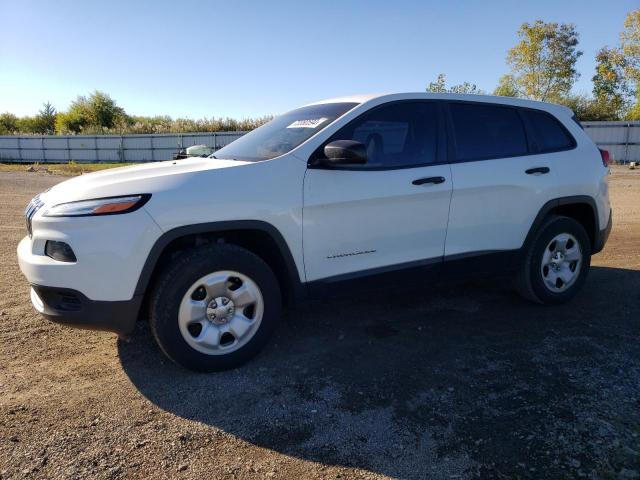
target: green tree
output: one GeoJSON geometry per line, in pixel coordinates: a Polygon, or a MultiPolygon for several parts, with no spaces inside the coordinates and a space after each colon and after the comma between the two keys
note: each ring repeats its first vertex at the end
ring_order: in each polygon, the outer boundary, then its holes
{"type": "Polygon", "coordinates": [[[61,133],[105,133],[115,129],[124,130],[124,126],[132,123],[132,121],[126,114],[123,108],[119,107],[113,99],[108,95],[99,91],[95,91],[89,97],[83,96],[79,96],[72,102],[68,111],[57,115],[56,126],[56,132],[61,133]]]}
{"type": "Polygon", "coordinates": [[[628,120],[640,120],[640,101],[636,101],[636,103],[631,107],[627,113],[625,118],[628,120]]]}
{"type": "Polygon", "coordinates": [[[608,120],[618,120],[623,117],[625,112],[629,106],[629,100],[631,92],[624,73],[626,62],[621,50],[604,47],[596,54],[596,74],[592,77],[593,85],[593,93],[596,103],[600,104],[602,110],[608,110],[608,120]]]}
{"type": "Polygon", "coordinates": [[[509,97],[516,97],[520,96],[517,85],[513,76],[514,75],[507,74],[500,77],[498,86],[496,88],[493,93],[495,95],[509,97]]]}
{"type": "Polygon", "coordinates": [[[427,85],[426,90],[427,92],[436,93],[448,93],[471,94],[482,94],[483,92],[474,84],[465,81],[461,84],[455,85],[449,88],[446,85],[446,75],[442,73],[439,73],[435,82],[431,82],[427,85]]]}
{"type": "Polygon", "coordinates": [[[628,111],[627,118],[631,120],[640,119],[640,8],[628,13],[625,19],[624,28],[620,36],[622,57],[624,58],[624,72],[627,79],[632,85],[632,89],[635,95],[636,99],[635,105],[628,111]]]}
{"type": "Polygon", "coordinates": [[[0,115],[0,135],[10,135],[16,133],[18,130],[18,117],[11,113],[7,112],[0,115]]]}
{"type": "Polygon", "coordinates": [[[56,118],[57,114],[56,110],[50,102],[45,102],[42,108],[39,112],[37,116],[37,128],[39,131],[39,133],[46,134],[50,135],[55,133],[56,118]]]}
{"type": "Polygon", "coordinates": [[[569,95],[558,100],[558,103],[569,107],[580,121],[609,121],[615,119],[615,112],[613,112],[609,104],[598,100],[592,97],[585,95],[569,95]]]}
{"type": "Polygon", "coordinates": [[[583,53],[577,50],[578,40],[578,34],[573,25],[569,24],[546,23],[541,20],[536,20],[533,24],[523,23],[518,31],[520,41],[508,51],[507,62],[511,68],[513,83],[517,88],[519,94],[527,98],[544,101],[557,101],[569,93],[572,86],[579,76],[575,66],[577,60],[583,53]]]}
{"type": "Polygon", "coordinates": [[[636,84],[636,88],[640,82],[640,8],[628,13],[625,19],[623,32],[620,35],[622,53],[626,61],[625,72],[629,78],[636,84]]]}
{"type": "Polygon", "coordinates": [[[26,116],[24,117],[19,117],[17,123],[16,134],[38,134],[42,133],[41,129],[41,125],[37,116],[26,116]]]}
{"type": "Polygon", "coordinates": [[[89,97],[88,101],[92,119],[92,124],[97,127],[104,129],[111,129],[119,125],[127,120],[127,116],[123,108],[117,106],[115,101],[108,95],[100,91],[96,91],[89,97]]]}

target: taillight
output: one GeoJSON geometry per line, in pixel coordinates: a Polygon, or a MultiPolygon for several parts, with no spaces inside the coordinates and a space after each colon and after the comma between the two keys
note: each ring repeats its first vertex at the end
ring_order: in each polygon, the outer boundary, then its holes
{"type": "Polygon", "coordinates": [[[602,162],[605,167],[608,167],[610,163],[610,155],[608,150],[600,149],[599,148],[602,159],[602,162]]]}

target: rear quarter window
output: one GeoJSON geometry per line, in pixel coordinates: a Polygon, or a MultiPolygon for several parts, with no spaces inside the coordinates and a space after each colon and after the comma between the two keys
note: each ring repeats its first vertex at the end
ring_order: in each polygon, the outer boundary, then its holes
{"type": "Polygon", "coordinates": [[[572,149],[575,145],[575,141],[563,125],[554,117],[550,114],[545,112],[532,110],[527,110],[524,112],[527,117],[536,149],[536,153],[542,153],[572,149]]]}

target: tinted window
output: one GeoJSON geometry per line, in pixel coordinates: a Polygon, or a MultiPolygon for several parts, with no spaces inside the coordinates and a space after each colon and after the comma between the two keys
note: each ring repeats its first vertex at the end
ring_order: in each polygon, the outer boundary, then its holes
{"type": "Polygon", "coordinates": [[[529,110],[526,111],[538,151],[543,152],[569,149],[574,146],[573,140],[559,122],[551,114],[539,111],[529,110]]]}
{"type": "Polygon", "coordinates": [[[252,131],[219,150],[212,156],[216,158],[232,159],[250,161],[256,161],[267,160],[286,153],[296,147],[309,138],[323,129],[336,119],[341,116],[356,105],[356,103],[329,103],[306,106],[289,112],[275,118],[266,124],[252,131]]]}
{"type": "Polygon", "coordinates": [[[468,160],[506,157],[522,155],[527,153],[527,142],[522,122],[516,110],[512,108],[488,105],[455,103],[450,105],[455,133],[456,153],[457,160],[468,160]]]}
{"type": "Polygon", "coordinates": [[[367,164],[359,166],[359,168],[390,168],[419,165],[435,162],[437,157],[438,116],[436,103],[422,102],[409,103],[403,102],[380,107],[364,114],[334,134],[331,140],[355,140],[364,144],[367,150],[367,164]]]}

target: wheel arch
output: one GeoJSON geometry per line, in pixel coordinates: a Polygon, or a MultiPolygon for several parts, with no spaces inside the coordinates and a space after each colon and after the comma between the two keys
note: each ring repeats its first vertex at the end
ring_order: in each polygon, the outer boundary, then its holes
{"type": "Polygon", "coordinates": [[[212,242],[233,244],[247,249],[259,256],[271,267],[280,283],[284,302],[288,304],[295,304],[305,293],[293,256],[284,238],[277,228],[267,222],[255,220],[244,220],[242,221],[227,221],[197,224],[178,227],[166,232],[157,239],[145,261],[137,283],[134,295],[148,296],[154,280],[175,252],[212,242]]]}
{"type": "Polygon", "coordinates": [[[527,251],[536,233],[546,218],[550,215],[560,215],[572,218],[580,223],[585,229],[590,240],[592,253],[597,253],[599,246],[599,240],[598,212],[595,200],[591,196],[582,195],[580,196],[573,196],[563,197],[551,200],[543,205],[533,222],[525,239],[522,250],[523,252],[527,251]]]}

